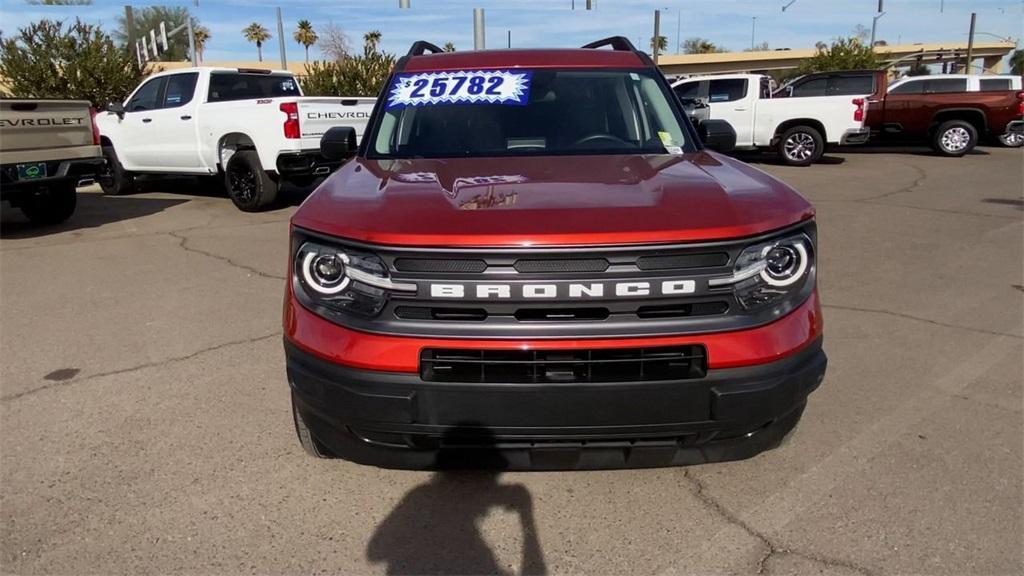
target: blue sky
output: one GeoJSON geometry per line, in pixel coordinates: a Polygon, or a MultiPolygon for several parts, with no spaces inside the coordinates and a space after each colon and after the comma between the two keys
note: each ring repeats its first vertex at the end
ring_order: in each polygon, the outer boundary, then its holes
{"type": "MultiPolygon", "coordinates": [[[[451,40],[460,49],[472,48],[472,8],[479,7],[486,9],[487,47],[505,47],[507,30],[511,30],[513,47],[576,46],[609,35],[623,35],[646,44],[652,33],[654,8],[664,8],[661,28],[675,51],[677,17],[683,38],[700,35],[735,51],[750,46],[752,19],[756,16],[756,42],[768,42],[771,48],[811,48],[816,41],[850,34],[858,23],[869,28],[878,0],[796,0],[784,13],[780,8],[790,0],[594,0],[595,10],[584,11],[585,0],[576,0],[577,10],[570,11],[571,0],[411,0],[412,10],[399,10],[397,0],[199,0],[197,8],[191,0],[183,2],[151,2],[132,3],[137,7],[153,4],[188,6],[213,33],[206,50],[206,61],[255,59],[256,47],[244,41],[240,30],[252,21],[260,22],[276,35],[275,7],[283,7],[289,61],[302,60],[302,48],[290,38],[297,19],[306,18],[317,28],[333,22],[343,28],[358,48],[364,31],[379,29],[383,34],[383,49],[403,54],[414,40],[425,39],[440,44],[451,40]]],[[[879,21],[878,38],[894,43],[965,41],[971,12],[978,12],[978,31],[1018,39],[1024,36],[1024,0],[885,0],[886,15],[879,21]]],[[[124,0],[95,0],[92,6],[62,7],[29,6],[24,0],[0,0],[0,29],[6,34],[38,18],[80,18],[114,29],[116,16],[123,13],[124,0]]],[[[277,55],[276,38],[263,51],[273,59],[277,55]]],[[[995,41],[994,36],[979,34],[977,41],[995,41]]],[[[321,56],[314,46],[310,58],[321,56]]]]}

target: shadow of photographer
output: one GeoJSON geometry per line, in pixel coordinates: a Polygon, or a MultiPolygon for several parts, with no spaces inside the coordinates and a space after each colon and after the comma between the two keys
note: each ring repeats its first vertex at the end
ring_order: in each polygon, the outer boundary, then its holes
{"type": "Polygon", "coordinates": [[[503,510],[515,513],[520,525],[523,541],[520,568],[522,574],[547,574],[536,527],[531,494],[524,485],[499,483],[498,479],[507,462],[497,449],[493,448],[494,438],[481,427],[463,424],[445,435],[445,443],[450,445],[472,436],[474,447],[440,451],[436,464],[437,470],[430,480],[410,490],[378,526],[367,545],[366,556],[369,561],[386,563],[386,574],[510,574],[500,563],[481,534],[480,525],[492,510],[503,510]]]}

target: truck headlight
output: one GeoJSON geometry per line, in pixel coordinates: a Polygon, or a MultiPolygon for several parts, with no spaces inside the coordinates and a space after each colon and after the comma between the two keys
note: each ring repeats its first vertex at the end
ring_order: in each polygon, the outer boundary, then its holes
{"type": "Polygon", "coordinates": [[[296,296],[306,305],[323,315],[331,316],[337,313],[356,314],[362,316],[376,316],[386,304],[390,291],[415,292],[416,285],[391,282],[385,263],[377,256],[330,245],[317,241],[304,241],[296,252],[294,260],[293,282],[296,296]]]}
{"type": "Polygon", "coordinates": [[[732,286],[737,299],[744,309],[750,311],[776,303],[800,291],[813,268],[813,247],[810,238],[803,233],[746,247],[736,260],[732,277],[713,279],[709,283],[712,288],[732,286]]]}

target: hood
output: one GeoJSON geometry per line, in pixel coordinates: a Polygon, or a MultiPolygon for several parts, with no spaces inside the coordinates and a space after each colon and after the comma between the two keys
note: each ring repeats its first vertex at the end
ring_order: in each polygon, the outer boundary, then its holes
{"type": "Polygon", "coordinates": [[[733,159],[709,151],[682,155],[642,155],[373,160],[357,158],[339,169],[307,199],[292,218],[293,225],[344,238],[378,244],[439,247],[548,246],[704,241],[750,236],[781,228],[813,216],[813,207],[790,187],[762,172],[733,159]]]}

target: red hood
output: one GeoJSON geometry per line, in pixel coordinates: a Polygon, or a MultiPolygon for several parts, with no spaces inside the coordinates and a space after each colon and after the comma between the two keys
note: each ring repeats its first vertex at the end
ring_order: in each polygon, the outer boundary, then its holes
{"type": "Polygon", "coordinates": [[[717,154],[704,152],[678,156],[650,155],[384,160],[355,159],[334,173],[304,202],[292,219],[293,225],[336,236],[371,243],[414,246],[517,246],[681,242],[743,237],[781,228],[813,216],[813,207],[790,187],[764,173],[735,160],[717,154]]]}

